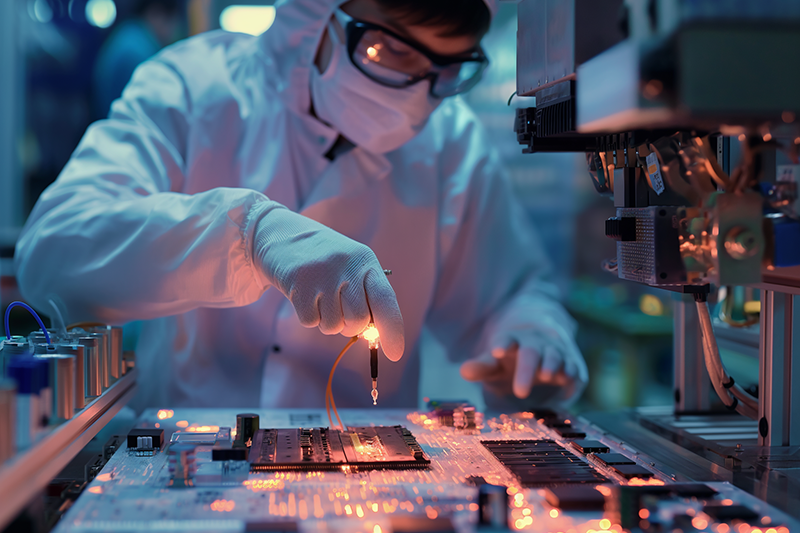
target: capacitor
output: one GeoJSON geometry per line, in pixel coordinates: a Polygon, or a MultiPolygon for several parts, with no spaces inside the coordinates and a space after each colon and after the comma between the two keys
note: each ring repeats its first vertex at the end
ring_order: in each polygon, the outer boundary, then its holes
{"type": "Polygon", "coordinates": [[[506,487],[502,486],[487,484],[479,486],[479,495],[478,499],[479,511],[479,519],[478,523],[481,528],[490,528],[494,530],[506,531],[508,528],[508,497],[506,487]]]}
{"type": "Polygon", "coordinates": [[[109,369],[110,377],[114,379],[118,379],[124,374],[123,367],[122,349],[123,331],[121,327],[113,326],[99,326],[91,329],[91,332],[100,333],[106,336],[109,369]]]}
{"type": "Polygon", "coordinates": [[[84,347],[85,370],[86,374],[85,381],[85,395],[89,398],[94,398],[99,396],[103,393],[102,385],[99,344],[102,339],[96,336],[83,335],[77,338],[76,342],[84,347]]]}
{"type": "Polygon", "coordinates": [[[197,471],[195,449],[195,445],[189,444],[174,443],[169,446],[168,459],[168,468],[170,476],[169,486],[173,488],[184,488],[193,486],[193,479],[197,471]]]}
{"type": "Polygon", "coordinates": [[[49,369],[49,381],[53,390],[52,414],[57,421],[69,420],[73,417],[75,410],[75,387],[76,357],[71,355],[61,354],[43,354],[34,356],[35,358],[47,361],[49,369]]]}
{"type": "Polygon", "coordinates": [[[234,447],[250,447],[253,438],[259,427],[259,415],[252,413],[241,413],[236,415],[236,438],[233,444],[234,447]]]}
{"type": "Polygon", "coordinates": [[[58,354],[70,355],[75,357],[74,400],[75,405],[74,407],[76,412],[84,408],[86,404],[85,383],[86,378],[85,359],[85,346],[77,344],[58,344],[58,354]]]}
{"type": "MultiPolygon", "coordinates": [[[[40,343],[48,343],[48,338],[41,329],[33,330],[28,336],[28,340],[33,344],[40,343]]],[[[48,329],[49,342],[54,344],[62,340],[60,333],[56,330],[48,329]]]]}
{"type": "Polygon", "coordinates": [[[4,339],[0,344],[0,370],[3,376],[8,374],[6,372],[7,361],[16,356],[29,356],[33,354],[33,349],[27,338],[20,336],[13,336],[9,339],[4,339]]]}
{"type": "Polygon", "coordinates": [[[16,430],[16,446],[17,450],[23,450],[31,446],[35,437],[36,429],[39,424],[40,414],[38,390],[39,382],[36,366],[30,357],[17,357],[8,362],[8,375],[16,384],[16,414],[15,418],[16,430]]]}
{"type": "Polygon", "coordinates": [[[100,369],[100,374],[102,389],[104,392],[110,385],[110,370],[109,351],[108,347],[109,341],[109,334],[107,331],[99,330],[100,331],[94,330],[86,335],[96,337],[98,338],[98,345],[100,369]]]}
{"type": "Polygon", "coordinates": [[[16,381],[9,379],[0,379],[0,465],[12,457],[16,451],[16,444],[15,440],[16,430],[16,381]]]}

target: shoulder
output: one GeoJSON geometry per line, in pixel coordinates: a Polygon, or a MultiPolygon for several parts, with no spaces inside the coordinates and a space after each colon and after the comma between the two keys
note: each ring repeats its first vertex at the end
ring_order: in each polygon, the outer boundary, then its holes
{"type": "Polygon", "coordinates": [[[499,161],[480,121],[468,104],[459,97],[453,97],[445,100],[432,115],[424,130],[404,148],[406,156],[417,157],[423,153],[427,159],[435,159],[440,180],[447,182],[459,182],[463,187],[490,167],[499,167],[499,161]]]}
{"type": "Polygon", "coordinates": [[[213,31],[183,40],[164,49],[138,67],[125,91],[125,97],[178,108],[198,118],[215,109],[246,107],[245,97],[240,90],[242,72],[255,50],[255,36],[219,31],[213,31]]]}

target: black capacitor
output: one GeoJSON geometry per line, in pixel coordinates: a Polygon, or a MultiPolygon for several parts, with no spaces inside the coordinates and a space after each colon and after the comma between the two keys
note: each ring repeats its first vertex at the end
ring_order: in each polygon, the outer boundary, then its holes
{"type": "Polygon", "coordinates": [[[259,427],[259,415],[252,413],[241,413],[236,415],[236,438],[233,444],[236,447],[250,447],[253,438],[259,427]]]}
{"type": "Polygon", "coordinates": [[[507,488],[504,486],[485,484],[479,486],[479,495],[478,499],[479,511],[479,528],[484,528],[488,527],[494,530],[504,531],[508,529],[508,499],[507,488]]]}

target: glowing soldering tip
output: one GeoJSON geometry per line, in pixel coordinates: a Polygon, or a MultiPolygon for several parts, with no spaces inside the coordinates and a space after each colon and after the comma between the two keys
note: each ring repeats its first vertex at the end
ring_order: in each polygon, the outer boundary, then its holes
{"type": "Polygon", "coordinates": [[[373,380],[373,388],[371,392],[371,394],[373,401],[373,405],[377,405],[378,392],[377,389],[377,384],[376,380],[373,380]]]}

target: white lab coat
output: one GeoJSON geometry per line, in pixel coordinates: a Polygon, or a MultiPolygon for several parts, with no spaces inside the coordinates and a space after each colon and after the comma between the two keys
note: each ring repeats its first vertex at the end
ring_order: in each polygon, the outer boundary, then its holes
{"type": "MultiPolygon", "coordinates": [[[[93,320],[116,324],[145,320],[136,353],[141,374],[138,406],[207,406],[318,407],[324,404],[324,390],[331,363],[347,340],[302,327],[284,295],[259,285],[251,259],[253,228],[247,212],[265,196],[371,247],[391,278],[405,322],[406,354],[398,363],[381,360],[379,384],[381,407],[416,407],[421,331],[426,327],[445,345],[452,360],[461,361],[485,351],[490,334],[510,323],[540,330],[543,343],[555,344],[562,350],[575,350],[572,320],[556,300],[553,286],[545,281],[547,259],[474,115],[459,98],[446,99],[420,135],[396,151],[380,156],[356,147],[330,161],[325,156],[338,134],[309,115],[309,67],[333,3],[329,0],[293,0],[279,5],[274,26],[259,38],[215,31],[175,44],[140,66],[107,118],[91,126],[56,182],[41,195],[18,242],[16,260],[21,290],[28,301],[45,310],[50,297],[62,303],[70,321],[93,320]]],[[[369,405],[370,378],[367,348],[358,344],[338,368],[333,390],[339,407],[369,405]]]]}

